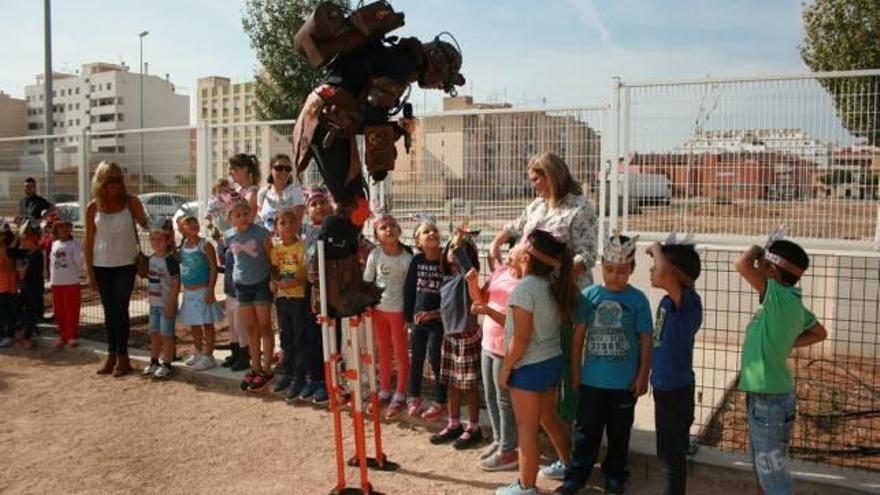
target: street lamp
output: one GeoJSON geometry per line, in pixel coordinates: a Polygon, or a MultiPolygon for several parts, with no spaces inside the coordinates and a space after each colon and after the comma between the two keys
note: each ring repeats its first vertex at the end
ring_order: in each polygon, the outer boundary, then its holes
{"type": "Polygon", "coordinates": [[[139,134],[140,138],[140,155],[139,178],[138,185],[140,194],[143,194],[144,172],[144,140],[143,136],[144,120],[143,91],[143,78],[144,74],[143,53],[143,39],[150,33],[147,31],[143,31],[138,34],[140,49],[140,57],[139,68],[140,72],[139,83],[139,124],[140,130],[139,134]]]}

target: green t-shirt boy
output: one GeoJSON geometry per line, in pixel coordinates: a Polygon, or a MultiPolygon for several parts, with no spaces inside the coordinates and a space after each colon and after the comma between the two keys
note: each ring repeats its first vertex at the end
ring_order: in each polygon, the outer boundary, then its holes
{"type": "Polygon", "coordinates": [[[740,389],[747,392],[770,394],[786,393],[793,391],[793,379],[786,363],[786,359],[799,336],[817,324],[817,318],[803,305],[800,288],[785,286],[771,278],[766,281],[766,287],[761,306],[747,327],[742,356],[740,389]]]}

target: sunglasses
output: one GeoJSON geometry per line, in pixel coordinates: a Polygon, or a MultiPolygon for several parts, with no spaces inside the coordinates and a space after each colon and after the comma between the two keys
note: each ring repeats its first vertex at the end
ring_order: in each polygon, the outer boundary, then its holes
{"type": "Polygon", "coordinates": [[[286,165],[275,165],[274,167],[273,165],[273,170],[280,172],[288,172],[288,173],[292,171],[292,166],[286,165]]]}

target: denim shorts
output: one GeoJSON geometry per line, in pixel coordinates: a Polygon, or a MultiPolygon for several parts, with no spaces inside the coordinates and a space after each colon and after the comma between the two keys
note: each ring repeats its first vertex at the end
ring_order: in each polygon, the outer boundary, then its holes
{"type": "Polygon", "coordinates": [[[168,337],[173,337],[175,333],[176,317],[168,318],[164,316],[164,308],[151,305],[149,315],[149,333],[151,334],[158,333],[163,336],[168,337]]]}
{"type": "Polygon", "coordinates": [[[239,306],[259,305],[272,304],[273,296],[269,286],[269,280],[267,279],[254,285],[235,283],[236,298],[239,306]]]}
{"type": "Polygon", "coordinates": [[[789,449],[796,409],[796,401],[794,392],[782,394],[769,394],[747,393],[747,409],[752,460],[756,474],[761,485],[767,495],[787,495],[791,493],[791,481],[789,469],[789,449]]]}
{"type": "Polygon", "coordinates": [[[561,355],[540,362],[527,365],[513,370],[510,375],[509,382],[510,387],[533,392],[543,392],[557,386],[562,378],[563,362],[561,355]]]}

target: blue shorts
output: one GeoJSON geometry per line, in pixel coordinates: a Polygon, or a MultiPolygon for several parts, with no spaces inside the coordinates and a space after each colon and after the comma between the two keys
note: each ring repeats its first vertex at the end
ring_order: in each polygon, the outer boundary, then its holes
{"type": "Polygon", "coordinates": [[[795,416],[796,402],[794,393],[770,394],[747,393],[747,410],[752,460],[758,480],[767,495],[787,495],[791,493],[791,480],[789,468],[789,448],[795,416]]]}
{"type": "Polygon", "coordinates": [[[562,378],[563,362],[562,356],[560,355],[549,359],[517,368],[512,371],[509,380],[510,387],[533,392],[543,392],[557,386],[562,378]]]}
{"type": "Polygon", "coordinates": [[[176,317],[168,318],[164,316],[164,308],[151,305],[149,315],[149,323],[148,328],[150,334],[158,333],[165,337],[173,337],[175,333],[176,317]]]}
{"type": "Polygon", "coordinates": [[[251,285],[247,284],[235,283],[236,298],[239,306],[262,305],[271,304],[273,300],[273,295],[269,286],[269,280],[267,279],[259,283],[251,285]]]}

